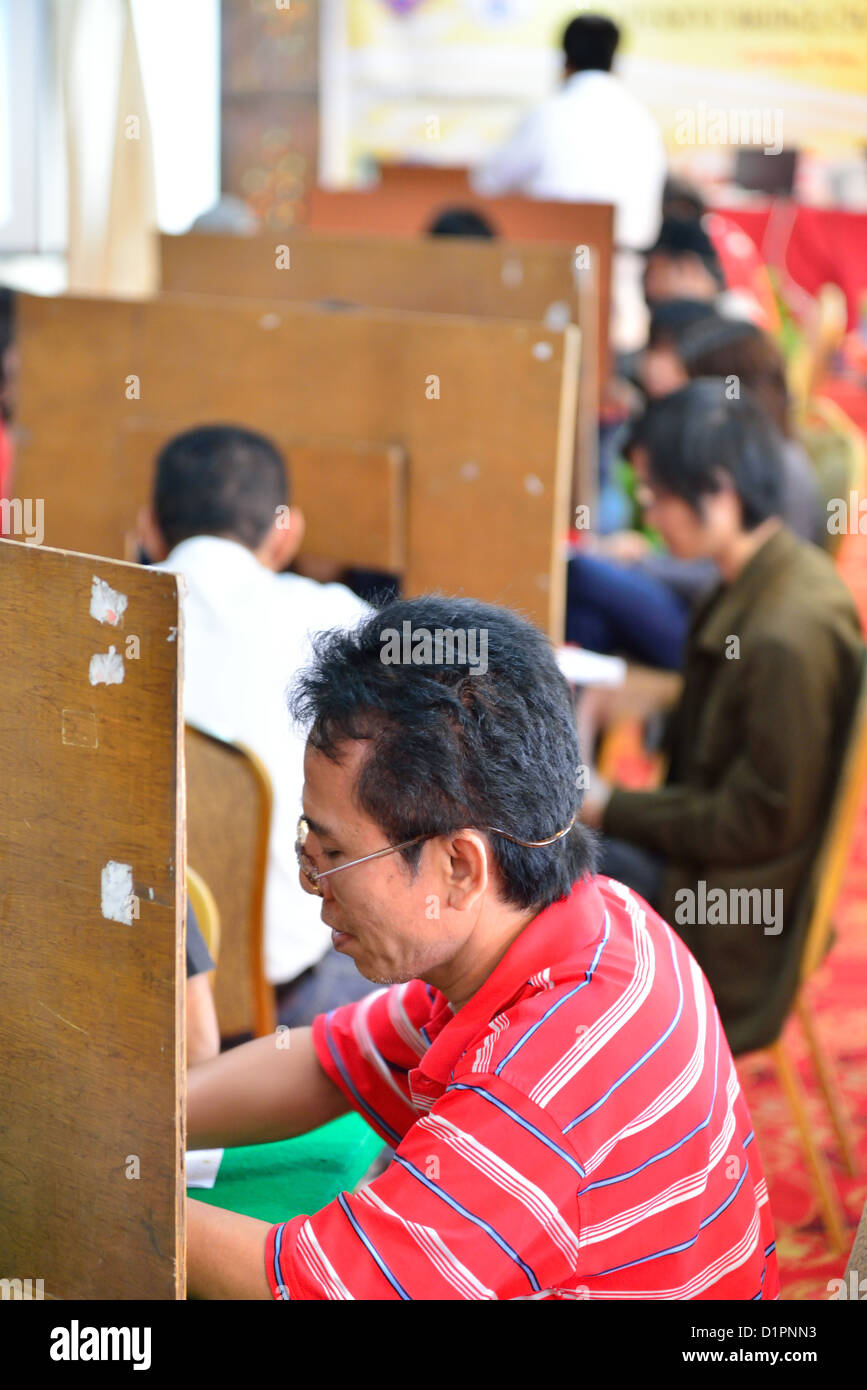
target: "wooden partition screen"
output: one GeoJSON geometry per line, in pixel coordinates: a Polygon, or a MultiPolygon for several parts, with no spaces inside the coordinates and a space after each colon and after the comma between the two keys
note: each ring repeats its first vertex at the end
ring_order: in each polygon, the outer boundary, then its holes
{"type": "MultiPolygon", "coordinates": [[[[91,548],[106,537],[106,514],[131,520],[148,495],[138,471],[124,471],[136,431],[162,433],[206,422],[233,420],[287,442],[331,439],[339,452],[371,439],[392,442],[407,455],[405,592],[412,595],[436,588],[515,606],[560,641],[564,626],[565,570],[562,542],[568,524],[577,401],[579,331],[573,325],[557,331],[535,323],[367,311],[335,312],[265,301],[172,297],[141,303],[22,296],[19,307],[21,444],[17,485],[23,496],[45,499],[45,541],[91,548]]],[[[337,526],[325,481],[304,505],[317,526],[337,526]]],[[[365,506],[365,486],[348,487],[341,503],[355,525],[365,506]]]]}
{"type": "Polygon", "coordinates": [[[184,1297],[183,1062],[185,962],[182,921],[185,873],[180,795],[182,775],[178,665],[182,638],[176,577],[131,565],[0,540],[0,767],[0,1030],[3,1038],[0,1113],[0,1276],[43,1281],[44,1295],[67,1299],[159,1299],[184,1297]]]}
{"type": "Polygon", "coordinates": [[[590,248],[589,274],[594,277],[598,299],[598,357],[600,376],[604,379],[607,369],[613,245],[614,209],[611,204],[544,201],[511,194],[492,199],[480,197],[470,189],[466,170],[420,166],[383,166],[381,183],[368,190],[334,190],[317,187],[310,190],[306,225],[313,231],[402,237],[422,235],[445,207],[458,206],[474,209],[487,219],[497,236],[509,241],[533,241],[567,243],[590,248]]]}

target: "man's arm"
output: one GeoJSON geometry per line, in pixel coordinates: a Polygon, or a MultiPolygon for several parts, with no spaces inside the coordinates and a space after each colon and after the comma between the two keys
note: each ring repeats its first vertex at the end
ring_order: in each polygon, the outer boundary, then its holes
{"type": "Polygon", "coordinates": [[[710,788],[671,785],[647,792],[614,789],[600,817],[603,832],[673,860],[685,859],[722,866],[755,863],[791,851],[818,827],[816,797],[817,775],[831,741],[834,671],[828,659],[806,662],[798,651],[769,639],[757,649],[743,673],[743,745],[718,784],[710,788]]]}
{"type": "Polygon", "coordinates": [[[226,1147],[275,1141],[307,1132],[351,1110],[346,1098],[326,1074],[316,1056],[310,1027],[281,1031],[239,1046],[190,1070],[187,1087],[188,1148],[226,1147]]]}
{"type": "Polygon", "coordinates": [[[272,1297],[265,1272],[265,1245],[270,1223],[189,1199],[186,1204],[187,1218],[187,1270],[188,1296],[193,1298],[235,1300],[268,1299],[272,1297]]]}
{"type": "Polygon", "coordinates": [[[539,169],[544,136],[541,128],[542,122],[539,110],[533,110],[523,119],[511,139],[472,171],[470,183],[476,193],[485,197],[496,197],[512,191],[519,191],[539,169]]]}
{"type": "Polygon", "coordinates": [[[187,1017],[187,1066],[191,1068],[218,1056],[220,1049],[219,1027],[208,972],[204,971],[198,974],[188,976],[186,985],[187,999],[186,1003],[187,1017]]]}

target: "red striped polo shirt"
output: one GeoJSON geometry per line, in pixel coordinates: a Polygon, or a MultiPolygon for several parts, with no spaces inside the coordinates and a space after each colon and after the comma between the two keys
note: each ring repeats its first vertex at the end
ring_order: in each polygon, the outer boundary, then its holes
{"type": "Polygon", "coordinates": [[[480,990],[455,1015],[444,996],[421,980],[392,986],[314,1020],[313,1038],[321,1064],[349,1101],[396,1150],[388,1169],[362,1191],[342,1194],[320,1211],[270,1228],[265,1263],[272,1294],[279,1299],[774,1299],[780,1294],[772,1218],[751,1120],[708,983],[680,939],[642,899],[615,881],[600,877],[577,884],[569,897],[542,911],[518,936],[480,990]]]}

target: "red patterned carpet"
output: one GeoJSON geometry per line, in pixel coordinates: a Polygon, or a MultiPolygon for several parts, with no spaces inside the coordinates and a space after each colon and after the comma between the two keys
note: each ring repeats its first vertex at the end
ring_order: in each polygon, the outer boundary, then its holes
{"type": "MultiPolygon", "coordinates": [[[[785,1038],[799,1067],[815,1132],[827,1157],[850,1225],[850,1244],[867,1196],[867,795],[862,802],[855,843],[835,917],[838,936],[834,949],[808,988],[818,1030],[829,1057],[850,1122],[850,1130],[859,1161],[859,1176],[848,1177],[836,1146],[827,1111],[805,1051],[797,1020],[789,1023],[785,1038]]],[[[758,1053],[739,1062],[742,1084],[752,1113],[776,1223],[782,1300],[828,1299],[828,1281],[842,1276],[848,1256],[830,1254],[809,1173],[787,1102],[766,1057],[758,1053]]],[[[849,536],[840,557],[840,569],[853,592],[867,631],[867,537],[849,536]]]]}

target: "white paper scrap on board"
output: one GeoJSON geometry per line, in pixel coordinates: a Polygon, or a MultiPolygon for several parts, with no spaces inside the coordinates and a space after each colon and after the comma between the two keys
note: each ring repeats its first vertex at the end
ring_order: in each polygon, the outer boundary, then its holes
{"type": "Polygon", "coordinates": [[[103,580],[94,575],[92,583],[90,610],[91,616],[101,623],[106,623],[117,626],[128,605],[128,599],[126,595],[114,590],[103,580]]]}
{"type": "Polygon", "coordinates": [[[112,860],[107,862],[101,872],[101,910],[104,918],[126,925],[132,925],[134,904],[133,881],[133,873],[131,865],[112,860]]]}

